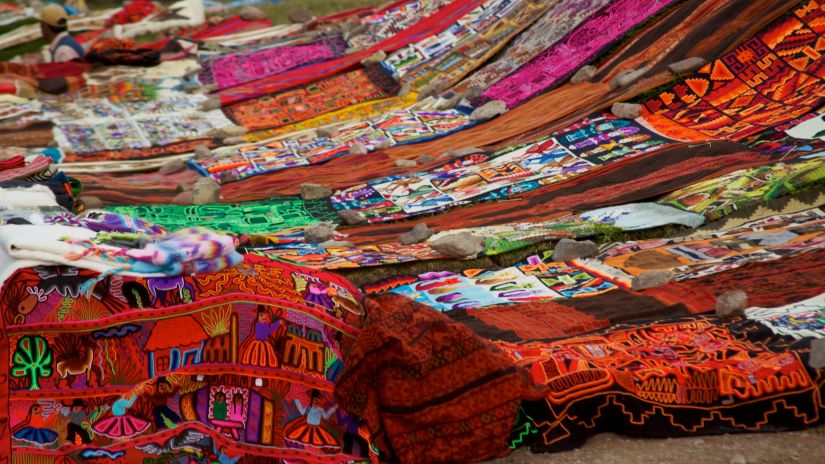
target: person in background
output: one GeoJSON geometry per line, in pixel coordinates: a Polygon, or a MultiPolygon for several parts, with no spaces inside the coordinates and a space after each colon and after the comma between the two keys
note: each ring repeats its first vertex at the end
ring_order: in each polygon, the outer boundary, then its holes
{"type": "Polygon", "coordinates": [[[41,9],[39,13],[36,17],[41,23],[41,29],[44,39],[49,43],[50,61],[56,63],[70,61],[85,57],[85,50],[75,38],[68,33],[68,15],[64,8],[58,5],[50,4],[41,9]]]}

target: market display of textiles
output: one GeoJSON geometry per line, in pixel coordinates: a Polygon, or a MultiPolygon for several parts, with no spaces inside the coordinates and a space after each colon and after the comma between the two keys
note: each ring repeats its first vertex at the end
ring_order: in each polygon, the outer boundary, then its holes
{"type": "Polygon", "coordinates": [[[128,0],[90,11],[83,2],[52,2],[48,8],[10,1],[0,6],[0,354],[9,360],[0,371],[0,462],[41,463],[437,463],[490,461],[522,448],[551,454],[587,446],[590,437],[606,432],[649,438],[803,430],[825,425],[825,0],[398,0],[336,12],[334,4],[288,11],[279,3],[128,0]],[[60,47],[71,47],[75,59],[59,63],[60,47]],[[270,22],[270,11],[286,15],[289,25],[270,22]]]}

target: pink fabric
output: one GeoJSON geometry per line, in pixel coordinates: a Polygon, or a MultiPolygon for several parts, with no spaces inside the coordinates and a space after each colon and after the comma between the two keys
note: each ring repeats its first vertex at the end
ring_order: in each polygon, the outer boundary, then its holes
{"type": "Polygon", "coordinates": [[[479,105],[491,100],[503,100],[510,109],[559,84],[577,69],[594,58],[602,51],[635,27],[644,22],[679,0],[616,0],[582,24],[564,38],[522,67],[490,87],[472,103],[479,105]]]}
{"type": "Polygon", "coordinates": [[[237,53],[226,56],[206,65],[201,77],[201,83],[215,83],[218,89],[224,89],[250,82],[294,68],[307,64],[343,56],[347,45],[340,36],[306,45],[288,46],[280,46],[249,53],[237,53]]]}

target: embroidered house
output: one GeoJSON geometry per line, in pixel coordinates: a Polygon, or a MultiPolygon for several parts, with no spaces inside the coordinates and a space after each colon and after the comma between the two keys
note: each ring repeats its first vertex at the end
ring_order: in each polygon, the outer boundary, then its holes
{"type": "Polygon", "coordinates": [[[144,348],[148,355],[149,377],[153,378],[160,372],[172,371],[181,367],[200,363],[204,344],[208,337],[202,327],[190,316],[184,316],[171,319],[159,320],[153,328],[144,348]]]}

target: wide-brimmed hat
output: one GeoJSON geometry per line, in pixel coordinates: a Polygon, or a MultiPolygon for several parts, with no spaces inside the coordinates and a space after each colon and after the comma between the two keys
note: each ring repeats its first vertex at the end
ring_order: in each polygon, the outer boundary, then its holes
{"type": "Polygon", "coordinates": [[[48,25],[56,27],[67,27],[68,23],[68,15],[65,9],[58,5],[54,4],[49,4],[40,10],[34,17],[38,20],[48,25]]]}

